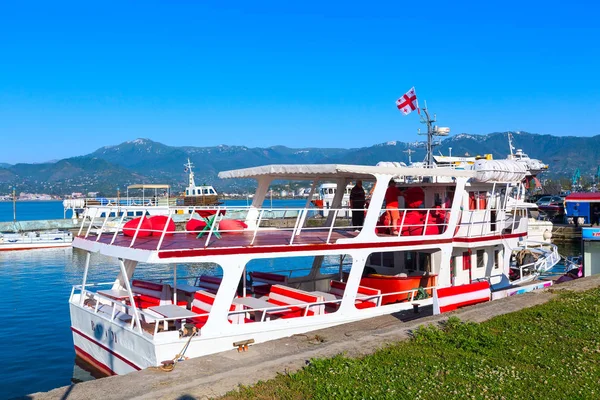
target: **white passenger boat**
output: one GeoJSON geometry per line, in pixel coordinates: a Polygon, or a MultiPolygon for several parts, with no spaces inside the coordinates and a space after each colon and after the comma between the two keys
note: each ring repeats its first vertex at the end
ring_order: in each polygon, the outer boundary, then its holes
{"type": "MultiPolygon", "coordinates": [[[[321,209],[321,216],[327,217],[337,190],[337,183],[326,182],[328,183],[322,183],[318,188],[317,194],[317,199],[311,201],[318,209],[321,209]]],[[[341,208],[349,209],[350,205],[350,194],[353,184],[348,184],[344,189],[344,194],[341,201],[341,208]]],[[[350,216],[348,210],[346,210],[341,213],[346,217],[350,216]]]]}
{"type": "MultiPolygon", "coordinates": [[[[485,287],[487,291],[511,287],[511,249],[526,246],[528,218],[517,212],[521,199],[510,201],[512,211],[506,212],[511,193],[519,193],[526,171],[514,162],[478,160],[471,171],[467,169],[344,165],[273,165],[222,172],[220,178],[253,178],[259,182],[251,207],[237,209],[217,206],[210,212],[204,208],[190,214],[186,232],[172,224],[175,208],[148,225],[146,217],[141,217],[133,228],[122,233],[90,229],[97,221],[85,220],[73,245],[87,252],[82,284],[74,286],[69,301],[74,345],[77,354],[108,374],[123,374],[153,366],[160,366],[163,361],[201,356],[381,315],[413,309],[414,304],[440,309],[441,291],[453,288],[485,287]],[[312,182],[311,194],[324,182],[334,182],[337,187],[326,218],[311,218],[310,195],[304,208],[294,210],[295,218],[280,227],[265,226],[263,217],[270,211],[262,207],[272,181],[304,180],[312,182]],[[361,228],[339,223],[346,186],[357,179],[376,184],[361,228]],[[90,283],[90,257],[94,252],[112,257],[120,272],[111,283],[90,283]],[[398,233],[392,235],[384,216],[397,210],[386,210],[383,205],[388,183],[393,179],[404,195],[406,207],[399,210],[398,233]],[[202,275],[192,279],[177,277],[177,264],[210,262],[221,268],[219,276],[202,275]],[[173,273],[170,282],[152,282],[140,279],[136,272],[139,263],[168,265],[173,273]],[[258,259],[305,267],[306,273],[280,273],[257,271],[252,267],[258,259]],[[339,258],[339,267],[325,267],[323,261],[339,258]],[[427,177],[423,181],[411,183],[414,176],[427,177]]],[[[548,259],[547,268],[555,261],[548,259]]]]}
{"type": "Polygon", "coordinates": [[[68,231],[57,231],[18,232],[6,232],[0,233],[0,251],[13,250],[24,250],[50,248],[70,247],[74,236],[68,231]]]}

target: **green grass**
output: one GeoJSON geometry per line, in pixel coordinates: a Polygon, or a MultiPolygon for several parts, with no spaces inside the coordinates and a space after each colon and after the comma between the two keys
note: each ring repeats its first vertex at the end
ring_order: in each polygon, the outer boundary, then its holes
{"type": "Polygon", "coordinates": [[[412,339],[386,347],[371,355],[358,359],[337,356],[331,359],[313,359],[307,367],[293,374],[282,374],[274,379],[228,393],[223,399],[457,399],[600,399],[600,288],[585,292],[562,292],[549,303],[494,318],[481,324],[465,323],[453,316],[441,327],[424,327],[417,330],[412,339]]]}

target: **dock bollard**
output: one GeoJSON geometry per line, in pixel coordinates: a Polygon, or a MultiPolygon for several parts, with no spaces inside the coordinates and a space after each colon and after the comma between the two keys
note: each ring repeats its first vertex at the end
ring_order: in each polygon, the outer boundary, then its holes
{"type": "Polygon", "coordinates": [[[243,340],[245,341],[234,342],[232,346],[237,347],[237,351],[240,352],[244,352],[248,351],[248,345],[254,343],[254,339],[243,340]]]}
{"type": "Polygon", "coordinates": [[[416,303],[411,304],[413,305],[413,312],[416,314],[420,313],[419,312],[419,305],[420,304],[416,303]]]}

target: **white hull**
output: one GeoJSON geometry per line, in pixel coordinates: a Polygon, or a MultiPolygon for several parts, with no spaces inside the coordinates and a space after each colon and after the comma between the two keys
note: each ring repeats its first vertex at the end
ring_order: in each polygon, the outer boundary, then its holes
{"type": "MultiPolygon", "coordinates": [[[[70,306],[74,346],[78,355],[107,375],[124,374],[147,368],[161,365],[161,361],[172,360],[182,349],[189,338],[179,338],[177,331],[160,332],[154,336],[131,328],[130,324],[118,320],[110,321],[110,315],[95,314],[92,308],[80,307],[77,303],[80,296],[74,295],[70,306]]],[[[361,310],[352,309],[348,312],[340,311],[335,313],[287,320],[275,320],[252,324],[235,325],[227,324],[222,326],[217,336],[203,337],[202,332],[192,339],[185,353],[185,357],[193,358],[233,350],[233,343],[250,339],[258,343],[310,332],[364,319],[371,318],[413,308],[411,303],[401,303],[361,310]]],[[[432,298],[418,301],[422,306],[431,305],[432,298]]]]}
{"type": "Polygon", "coordinates": [[[71,242],[54,243],[52,242],[41,242],[39,243],[13,243],[15,244],[8,243],[4,243],[0,244],[0,251],[4,251],[25,250],[37,249],[58,248],[71,247],[71,242]]]}
{"type": "Polygon", "coordinates": [[[528,239],[532,241],[550,243],[551,241],[553,227],[553,223],[549,221],[538,220],[530,218],[528,222],[528,239]]]}
{"type": "Polygon", "coordinates": [[[35,232],[23,233],[5,233],[0,235],[0,251],[37,249],[69,247],[72,245],[73,237],[69,232],[35,232]]]}

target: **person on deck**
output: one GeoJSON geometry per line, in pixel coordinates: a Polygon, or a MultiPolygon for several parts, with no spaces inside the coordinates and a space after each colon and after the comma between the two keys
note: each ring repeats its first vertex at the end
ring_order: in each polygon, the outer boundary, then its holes
{"type": "MultiPolygon", "coordinates": [[[[445,230],[446,214],[446,210],[442,208],[442,204],[441,200],[437,200],[435,203],[434,209],[431,213],[432,219],[437,229],[439,234],[442,234],[445,230]]],[[[429,218],[427,222],[429,226],[429,218]]]]}
{"type": "Polygon", "coordinates": [[[595,205],[593,206],[592,219],[592,225],[600,225],[600,205],[595,205]]]}
{"type": "Polygon", "coordinates": [[[576,203],[573,208],[572,216],[573,218],[574,226],[577,228],[579,225],[579,203],[576,203]]]}
{"type": "Polygon", "coordinates": [[[398,235],[399,233],[398,227],[399,213],[398,207],[399,207],[398,201],[398,197],[402,195],[401,191],[397,188],[395,182],[392,178],[389,182],[388,187],[386,191],[385,196],[386,209],[390,219],[391,223],[391,235],[398,235]]]}
{"type": "Polygon", "coordinates": [[[357,180],[355,186],[351,189],[350,196],[350,206],[352,210],[352,225],[356,230],[360,230],[364,223],[365,194],[364,188],[363,188],[361,180],[357,180]]]}

